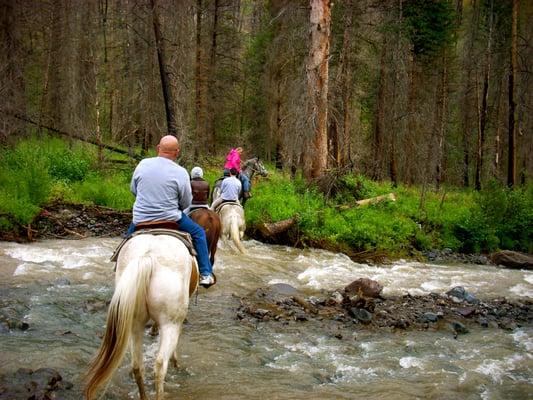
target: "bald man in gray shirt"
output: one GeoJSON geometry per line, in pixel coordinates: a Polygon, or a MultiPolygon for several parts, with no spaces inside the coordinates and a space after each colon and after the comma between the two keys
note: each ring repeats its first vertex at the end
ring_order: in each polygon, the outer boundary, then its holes
{"type": "Polygon", "coordinates": [[[215,281],[212,272],[212,266],[209,260],[205,231],[181,211],[190,206],[192,199],[192,193],[189,175],[187,171],[175,162],[180,150],[178,140],[174,136],[168,135],[162,138],[157,148],[158,156],[142,160],[135,169],[130,186],[131,191],[136,197],[133,209],[133,224],[136,225],[142,222],[155,221],[177,221],[180,230],[187,232],[191,235],[197,255],[200,273],[200,285],[207,287],[211,286],[215,281]]]}

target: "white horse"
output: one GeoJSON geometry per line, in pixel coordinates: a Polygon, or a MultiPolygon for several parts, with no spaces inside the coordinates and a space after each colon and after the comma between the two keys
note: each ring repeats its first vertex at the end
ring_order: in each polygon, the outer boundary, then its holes
{"type": "Polygon", "coordinates": [[[231,239],[239,251],[244,254],[245,253],[245,249],[241,241],[244,235],[244,232],[246,228],[244,212],[244,208],[240,204],[231,202],[232,203],[222,203],[218,208],[217,212],[220,217],[222,229],[222,238],[227,239],[231,239]]]}
{"type": "Polygon", "coordinates": [[[142,344],[145,326],[150,318],[158,324],[160,332],[159,345],[154,367],[155,378],[156,400],[162,400],[164,392],[164,382],[170,358],[177,365],[177,345],[183,322],[187,314],[190,294],[196,290],[198,279],[198,271],[196,261],[184,244],[178,238],[168,235],[141,234],[130,239],[123,247],[118,257],[116,270],[115,289],[108,311],[106,329],[99,351],[89,369],[85,391],[86,400],[94,399],[97,390],[107,383],[120,364],[127,348],[131,343],[132,359],[132,371],[138,386],[141,400],[147,400],[143,377],[144,372],[142,348],[142,344]]]}

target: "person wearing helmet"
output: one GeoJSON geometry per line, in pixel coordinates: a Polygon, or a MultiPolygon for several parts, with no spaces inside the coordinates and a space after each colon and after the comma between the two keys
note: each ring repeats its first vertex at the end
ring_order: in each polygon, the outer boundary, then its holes
{"type": "Polygon", "coordinates": [[[188,214],[195,209],[200,208],[208,208],[208,202],[210,190],[210,186],[208,182],[203,179],[203,171],[201,167],[195,166],[191,171],[191,180],[192,196],[192,200],[191,205],[184,211],[188,214]]]}

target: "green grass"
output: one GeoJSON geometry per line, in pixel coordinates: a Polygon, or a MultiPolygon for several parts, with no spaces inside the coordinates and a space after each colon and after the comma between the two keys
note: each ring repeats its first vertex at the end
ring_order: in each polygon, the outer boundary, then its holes
{"type": "Polygon", "coordinates": [[[76,143],[71,144],[56,138],[30,138],[18,142],[16,146],[2,149],[0,160],[0,229],[8,230],[18,225],[28,225],[38,214],[42,206],[54,200],[60,200],[81,203],[102,205],[123,210],[132,208],[133,198],[129,191],[129,180],[132,172],[112,171],[105,173],[96,168],[97,153],[94,146],[76,143]]]}
{"type": "MultiPolygon", "coordinates": [[[[368,251],[385,252],[393,256],[408,255],[418,251],[436,248],[447,248],[462,252],[487,252],[499,249],[532,251],[533,235],[533,186],[511,190],[492,184],[482,192],[453,188],[445,188],[438,192],[427,188],[401,186],[394,189],[389,182],[376,182],[362,176],[350,174],[339,177],[333,183],[328,199],[315,188],[309,187],[301,177],[291,180],[287,174],[277,172],[271,165],[269,178],[258,178],[253,187],[253,196],[246,204],[247,225],[252,228],[263,222],[275,222],[297,216],[295,232],[297,242],[312,245],[320,244],[339,249],[348,249],[353,252],[368,251]],[[368,198],[393,192],[398,200],[358,207],[355,203],[358,199],[368,198]]],[[[0,158],[0,230],[8,230],[17,225],[27,226],[46,204],[54,200],[105,206],[119,210],[130,210],[135,199],[128,189],[134,165],[123,170],[97,168],[95,147],[77,143],[71,144],[55,138],[36,139],[21,140],[15,147],[3,149],[0,158]]],[[[198,163],[204,170],[204,177],[212,185],[221,175],[221,161],[206,159],[198,163]]]]}
{"type": "Polygon", "coordinates": [[[349,248],[355,251],[381,251],[397,256],[434,248],[447,248],[462,252],[489,252],[498,249],[509,249],[529,251],[533,238],[533,188],[512,190],[494,186],[481,193],[455,188],[447,188],[437,192],[414,187],[401,186],[393,189],[390,183],[377,183],[360,176],[348,175],[339,178],[335,184],[335,192],[329,199],[310,189],[299,179],[292,181],[285,175],[274,173],[268,179],[258,181],[253,190],[254,196],[246,205],[247,223],[252,226],[262,222],[275,222],[298,215],[299,242],[325,242],[333,247],[349,248]],[[372,197],[393,192],[397,195],[397,200],[359,207],[354,204],[356,200],[372,197]]]}

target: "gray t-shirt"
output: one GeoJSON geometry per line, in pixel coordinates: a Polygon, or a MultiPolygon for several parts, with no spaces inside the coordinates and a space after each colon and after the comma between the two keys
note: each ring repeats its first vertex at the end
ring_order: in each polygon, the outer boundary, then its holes
{"type": "Polygon", "coordinates": [[[192,199],[192,192],[188,172],[182,167],[173,161],[163,157],[153,157],[142,160],[135,169],[130,186],[130,190],[136,197],[133,209],[133,224],[145,221],[151,221],[166,220],[179,221],[181,218],[181,210],[190,206],[192,199]]]}
{"type": "Polygon", "coordinates": [[[226,201],[237,201],[239,198],[239,194],[241,190],[242,185],[240,180],[234,176],[226,177],[222,182],[221,187],[221,198],[226,201]]]}

